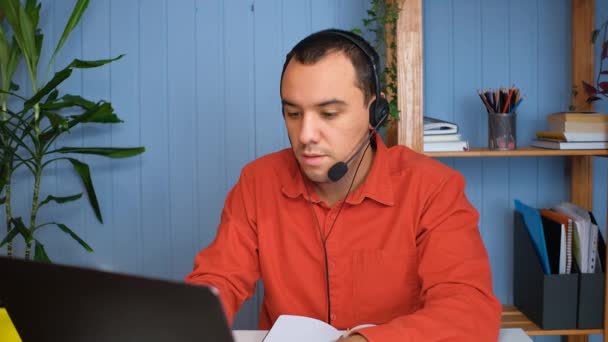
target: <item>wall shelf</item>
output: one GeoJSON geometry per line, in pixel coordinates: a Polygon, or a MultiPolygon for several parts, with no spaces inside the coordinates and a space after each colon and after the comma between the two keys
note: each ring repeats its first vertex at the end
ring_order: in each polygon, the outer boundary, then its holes
{"type": "Polygon", "coordinates": [[[557,150],[528,147],[525,147],[514,150],[504,151],[494,150],[490,150],[486,148],[472,148],[467,151],[455,151],[433,152],[425,152],[425,155],[432,157],[531,157],[554,156],[608,156],[608,150],[557,150]]]}
{"type": "Polygon", "coordinates": [[[599,334],[603,333],[603,329],[575,329],[553,330],[545,330],[540,328],[532,322],[522,313],[518,309],[513,306],[503,306],[502,317],[502,322],[501,324],[502,328],[522,328],[528,335],[533,336],[563,335],[571,336],[576,335],[582,335],[599,334]]]}

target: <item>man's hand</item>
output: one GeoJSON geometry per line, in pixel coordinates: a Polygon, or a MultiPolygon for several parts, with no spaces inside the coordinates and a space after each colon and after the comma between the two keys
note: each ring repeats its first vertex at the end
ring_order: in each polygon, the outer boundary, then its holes
{"type": "Polygon", "coordinates": [[[357,334],[353,334],[347,337],[342,337],[336,342],[368,342],[368,340],[364,337],[361,335],[357,334]]]}

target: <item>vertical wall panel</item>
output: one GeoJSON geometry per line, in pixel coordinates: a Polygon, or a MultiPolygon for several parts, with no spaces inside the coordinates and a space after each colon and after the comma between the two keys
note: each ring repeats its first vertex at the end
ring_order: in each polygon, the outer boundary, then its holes
{"type": "MultiPolygon", "coordinates": [[[[226,161],[226,173],[224,177],[227,191],[235,184],[239,177],[241,168],[255,157],[255,145],[254,90],[254,40],[255,40],[253,20],[255,7],[252,2],[233,0],[223,1],[224,11],[223,15],[224,27],[223,41],[225,52],[224,56],[225,98],[225,116],[224,145],[226,161]]],[[[257,301],[255,298],[243,306],[240,313],[235,321],[235,325],[240,327],[255,326],[257,319],[257,301]]],[[[269,135],[274,134],[269,131],[264,131],[269,135]]]]}
{"type": "Polygon", "coordinates": [[[279,36],[282,26],[282,1],[278,0],[256,1],[254,17],[254,33],[255,37],[254,56],[254,64],[255,120],[255,154],[256,158],[288,146],[284,143],[286,132],[281,112],[280,93],[280,82],[281,72],[287,50],[283,45],[279,36]]]}
{"type": "MultiPolygon", "coordinates": [[[[534,137],[534,133],[543,125],[544,115],[539,115],[537,107],[538,98],[537,94],[539,81],[537,76],[539,35],[537,22],[539,13],[538,1],[512,0],[510,4],[510,16],[509,23],[511,35],[509,53],[511,63],[509,78],[512,84],[519,88],[525,97],[517,112],[517,142],[519,146],[527,146],[534,137]]],[[[528,182],[519,181],[525,179],[536,182],[538,175],[538,168],[539,158],[524,157],[526,158],[511,158],[509,168],[509,189],[513,197],[533,206],[537,206],[537,189],[528,182]]],[[[510,208],[513,208],[513,203],[510,203],[510,208]]]]}
{"type": "MultiPolygon", "coordinates": [[[[565,74],[564,70],[569,70],[571,45],[570,40],[570,1],[565,0],[557,1],[544,1],[539,2],[543,9],[539,11],[539,36],[543,37],[539,42],[539,51],[538,55],[539,61],[538,73],[539,81],[538,99],[539,111],[539,120],[543,121],[547,113],[567,110],[569,102],[569,96],[571,88],[571,76],[569,71],[565,74]]],[[[567,165],[564,158],[543,158],[539,167],[539,178],[538,182],[539,198],[538,206],[549,206],[562,199],[569,199],[569,187],[561,186],[567,174],[567,165]]],[[[544,123],[540,123],[542,128],[544,123]]]]}
{"type": "MultiPolygon", "coordinates": [[[[337,26],[337,2],[332,0],[310,0],[311,4],[311,31],[318,31],[324,29],[335,27],[337,26]]],[[[358,24],[361,26],[363,24],[358,24]]]]}
{"type": "MultiPolygon", "coordinates": [[[[142,114],[138,99],[140,87],[140,49],[139,27],[140,23],[139,1],[110,0],[110,38],[111,44],[109,52],[110,57],[126,54],[122,59],[110,65],[110,92],[112,103],[118,114],[125,122],[112,127],[112,145],[116,147],[128,147],[141,146],[141,126],[142,114]]],[[[143,258],[141,242],[143,238],[144,231],[142,225],[141,171],[142,156],[112,161],[112,192],[113,214],[105,224],[106,230],[112,230],[112,243],[113,247],[112,262],[114,269],[130,273],[140,273],[143,269],[143,258]]]]}
{"type": "Polygon", "coordinates": [[[187,259],[192,257],[198,244],[192,237],[198,234],[196,209],[198,205],[197,181],[199,177],[196,166],[197,144],[198,135],[195,128],[200,117],[196,112],[195,62],[196,58],[195,49],[195,0],[168,3],[167,21],[168,75],[168,90],[169,142],[170,208],[171,212],[172,256],[172,277],[178,278],[191,270],[192,261],[187,259]]]}
{"type": "MultiPolygon", "coordinates": [[[[112,254],[112,219],[113,215],[112,186],[112,165],[110,160],[96,156],[89,156],[83,155],[77,159],[89,164],[101,212],[106,223],[102,225],[91,211],[85,213],[85,221],[86,233],[89,243],[95,248],[96,254],[87,254],[86,257],[92,259],[94,264],[105,269],[113,269],[112,254]]],[[[104,59],[109,58],[111,43],[109,38],[110,26],[110,0],[92,2],[88,10],[83,16],[82,20],[88,24],[83,26],[82,43],[83,59],[88,60],[104,59]]],[[[110,99],[110,70],[108,66],[82,70],[83,84],[82,94],[86,98],[96,101],[110,99]]],[[[83,143],[84,147],[99,146],[112,146],[112,127],[108,125],[85,124],[82,128],[83,136],[83,143]]]]}
{"type": "Polygon", "coordinates": [[[171,242],[172,236],[171,231],[170,208],[169,139],[168,128],[170,119],[167,96],[168,92],[167,11],[167,0],[146,0],[144,5],[143,0],[139,2],[140,25],[139,30],[139,47],[140,51],[139,68],[139,92],[137,100],[143,119],[140,128],[142,145],[146,146],[146,151],[142,157],[142,166],[141,170],[142,184],[140,197],[142,198],[142,225],[144,232],[141,243],[143,258],[143,272],[151,276],[167,278],[171,272],[173,251],[171,242]]]}
{"type": "MultiPolygon", "coordinates": [[[[510,214],[505,208],[509,208],[508,177],[508,160],[499,158],[483,158],[482,163],[482,204],[480,210],[481,217],[480,226],[484,240],[487,245],[493,271],[494,291],[501,301],[505,301],[511,293],[511,284],[506,272],[496,270],[509,269],[511,259],[507,257],[505,242],[511,241],[509,230],[501,228],[503,221],[508,225],[510,214]]],[[[495,89],[508,84],[509,67],[508,48],[508,41],[510,37],[508,29],[508,4],[500,0],[481,1],[481,21],[482,43],[481,61],[482,69],[482,88],[488,88],[495,89]]]]}
{"type": "MultiPolygon", "coordinates": [[[[453,97],[447,105],[451,105],[451,109],[446,113],[448,119],[461,125],[460,134],[473,145],[482,146],[485,142],[484,130],[478,129],[485,113],[480,106],[479,100],[475,95],[478,89],[481,89],[482,76],[481,59],[481,42],[482,34],[480,29],[481,25],[481,6],[479,0],[468,0],[466,1],[451,1],[453,26],[447,25],[444,29],[450,32],[448,47],[453,46],[453,59],[449,60],[443,68],[450,68],[443,75],[447,81],[452,76],[452,88],[448,83],[444,89],[431,92],[436,94],[434,101],[440,101],[443,96],[453,97]]],[[[482,160],[478,158],[468,159],[453,158],[453,167],[464,175],[467,182],[465,191],[468,198],[475,207],[479,208],[482,203],[482,186],[481,182],[469,180],[481,179],[482,173],[482,160]]],[[[429,69],[434,68],[434,65],[429,65],[429,69]]],[[[427,112],[432,116],[432,112],[427,112]]]]}
{"type": "Polygon", "coordinates": [[[223,181],[226,168],[224,138],[226,93],[224,83],[224,70],[223,17],[224,8],[221,1],[198,0],[196,6],[196,34],[197,42],[196,61],[197,117],[198,153],[196,161],[198,173],[197,177],[199,204],[197,208],[198,226],[197,248],[201,249],[209,244],[213,240],[219,220],[226,189],[223,181]]]}
{"type": "Polygon", "coordinates": [[[253,10],[252,3],[235,0],[223,1],[224,7],[223,19],[225,23],[223,40],[225,52],[224,58],[225,62],[224,68],[225,86],[225,117],[224,146],[226,154],[226,185],[231,188],[239,178],[240,168],[253,159],[255,148],[253,105],[254,94],[253,89],[253,46],[254,42],[253,27],[253,10]]]}

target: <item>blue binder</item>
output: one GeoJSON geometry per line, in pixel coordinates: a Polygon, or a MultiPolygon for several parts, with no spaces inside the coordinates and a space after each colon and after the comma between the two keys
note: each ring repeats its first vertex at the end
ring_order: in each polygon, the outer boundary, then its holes
{"type": "Polygon", "coordinates": [[[522,215],[529,234],[540,261],[542,267],[545,274],[551,274],[550,270],[549,261],[545,239],[543,226],[540,211],[534,208],[530,207],[515,199],[514,202],[516,211],[522,215]]]}

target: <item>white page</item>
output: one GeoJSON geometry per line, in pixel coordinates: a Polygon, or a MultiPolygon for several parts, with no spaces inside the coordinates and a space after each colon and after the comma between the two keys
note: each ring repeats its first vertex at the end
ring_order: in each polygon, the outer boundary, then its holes
{"type": "Polygon", "coordinates": [[[531,338],[520,328],[500,328],[499,342],[533,342],[531,338]]]}
{"type": "Polygon", "coordinates": [[[556,210],[572,218],[573,221],[574,233],[578,242],[577,250],[573,250],[580,265],[580,273],[589,273],[589,250],[588,252],[589,242],[590,221],[586,221],[589,216],[582,208],[579,208],[572,204],[567,202],[564,202],[555,207],[556,210]]]}
{"type": "Polygon", "coordinates": [[[566,274],[566,263],[567,259],[566,244],[566,229],[564,224],[561,225],[560,245],[560,249],[559,268],[559,274],[566,274]]]}
{"type": "Polygon", "coordinates": [[[294,342],[335,342],[343,333],[326,323],[316,319],[301,316],[285,315],[281,315],[274,324],[263,342],[283,342],[287,341],[294,342]]]}

